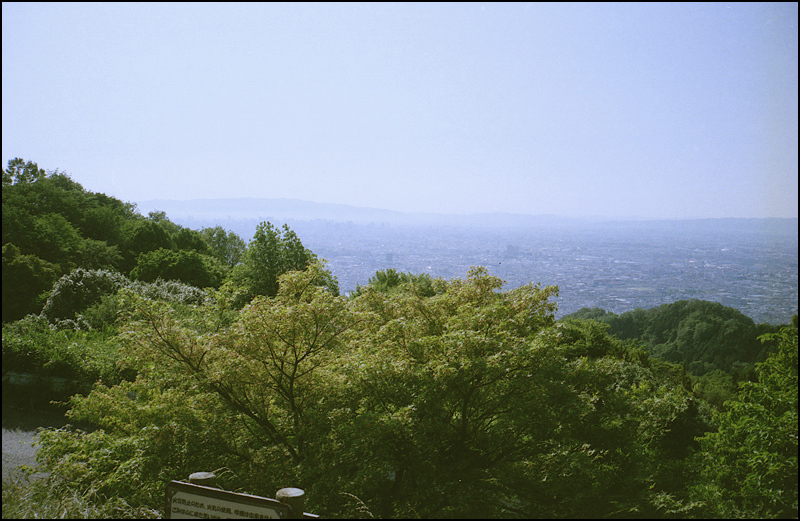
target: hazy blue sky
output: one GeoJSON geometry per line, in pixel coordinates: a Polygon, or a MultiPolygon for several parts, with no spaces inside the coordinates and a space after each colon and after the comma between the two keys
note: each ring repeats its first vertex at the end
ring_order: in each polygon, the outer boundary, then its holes
{"type": "Polygon", "coordinates": [[[535,214],[665,217],[797,217],[798,205],[798,4],[229,4],[2,4],[2,163],[16,156],[37,162],[40,167],[65,171],[89,190],[132,201],[160,198],[281,197],[408,211],[463,213],[495,211],[535,214]]]}

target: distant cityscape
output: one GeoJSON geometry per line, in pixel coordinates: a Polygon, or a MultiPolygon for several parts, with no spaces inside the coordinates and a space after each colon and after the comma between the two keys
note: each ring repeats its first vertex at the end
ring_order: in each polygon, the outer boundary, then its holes
{"type": "Polygon", "coordinates": [[[368,223],[319,219],[301,220],[283,216],[243,219],[166,214],[176,223],[195,229],[220,225],[249,241],[258,223],[266,219],[277,225],[286,223],[296,232],[305,246],[327,261],[344,295],[367,282],[378,270],[391,269],[445,278],[466,277],[471,266],[483,266],[506,282],[505,290],[529,283],[559,286],[558,317],[586,307],[598,307],[618,314],[638,308],[650,308],[683,299],[702,299],[733,307],[758,322],[787,323],[798,308],[798,252],[797,219],[665,221],[530,221],[514,226],[514,220],[485,226],[455,222],[447,224],[368,223]]]}
{"type": "Polygon", "coordinates": [[[292,226],[310,249],[329,262],[329,266],[338,279],[342,292],[348,292],[367,281],[376,271],[388,268],[446,278],[465,277],[471,266],[486,266],[490,273],[505,280],[507,290],[530,282],[559,286],[559,317],[585,307],[598,307],[617,313],[693,298],[718,302],[737,309],[757,322],[786,323],[798,307],[798,272],[797,245],[768,241],[756,236],[673,235],[669,236],[639,235],[623,230],[589,233],[510,230],[469,230],[454,228],[403,228],[352,226],[327,226],[315,233],[315,227],[296,223],[292,226]]]}

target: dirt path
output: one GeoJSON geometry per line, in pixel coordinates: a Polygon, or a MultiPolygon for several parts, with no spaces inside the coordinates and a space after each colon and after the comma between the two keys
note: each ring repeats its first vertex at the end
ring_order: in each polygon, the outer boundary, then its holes
{"type": "Polygon", "coordinates": [[[36,448],[32,445],[37,437],[37,427],[61,427],[67,423],[63,415],[55,411],[33,411],[16,409],[5,405],[2,410],[2,477],[4,481],[16,474],[15,469],[21,465],[35,465],[35,458],[36,448]]]}

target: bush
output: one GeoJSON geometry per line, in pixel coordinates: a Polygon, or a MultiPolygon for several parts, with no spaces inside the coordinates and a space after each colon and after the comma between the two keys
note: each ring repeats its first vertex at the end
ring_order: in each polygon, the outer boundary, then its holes
{"type": "Polygon", "coordinates": [[[79,317],[80,323],[85,325],[88,329],[99,330],[108,329],[115,332],[118,317],[120,312],[123,308],[122,300],[118,293],[102,297],[100,301],[84,310],[79,317]]]}
{"type": "Polygon", "coordinates": [[[51,291],[42,311],[42,316],[59,329],[98,329],[114,323],[121,304],[115,294],[121,289],[128,288],[146,298],[184,304],[201,304],[208,297],[202,289],[179,281],[156,280],[152,282],[132,281],[120,273],[106,270],[89,270],[78,268],[58,280],[51,291]]]}
{"type": "Polygon", "coordinates": [[[119,349],[115,338],[99,332],[70,331],[49,323],[43,316],[29,315],[23,319],[3,327],[2,334],[2,360],[4,372],[12,371],[77,380],[87,386],[100,379],[107,381],[117,381],[121,379],[116,367],[119,349]]]}
{"type": "Polygon", "coordinates": [[[119,273],[107,270],[89,270],[82,268],[78,268],[60,278],[54,285],[41,313],[51,322],[61,319],[75,319],[81,311],[97,303],[105,296],[116,293],[119,289],[126,286],[129,282],[125,276],[119,273]]]}
{"type": "Polygon", "coordinates": [[[52,473],[35,488],[48,487],[56,497],[81,497],[79,504],[98,517],[116,517],[114,510],[119,509],[121,517],[160,517],[163,504],[165,482],[171,479],[184,479],[200,469],[215,471],[221,478],[222,485],[229,489],[240,488],[243,483],[220,470],[225,465],[249,467],[253,463],[243,461],[236,452],[236,445],[241,442],[241,425],[230,412],[222,408],[217,397],[199,391],[193,382],[184,378],[166,381],[140,380],[111,387],[96,385],[89,397],[74,396],[70,403],[74,407],[67,415],[73,420],[88,422],[101,428],[91,433],[67,428],[43,430],[39,435],[41,447],[37,454],[37,460],[41,468],[52,473]]]}
{"type": "Polygon", "coordinates": [[[149,283],[138,281],[131,282],[128,286],[132,291],[139,295],[152,300],[159,300],[184,304],[201,304],[206,301],[207,295],[205,291],[201,289],[178,281],[170,280],[156,280],[155,282],[149,283]]]}

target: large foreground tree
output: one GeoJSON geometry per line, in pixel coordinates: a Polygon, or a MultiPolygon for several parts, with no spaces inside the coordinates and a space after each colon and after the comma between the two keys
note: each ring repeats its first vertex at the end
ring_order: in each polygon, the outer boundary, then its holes
{"type": "Polygon", "coordinates": [[[139,504],[159,505],[163,498],[163,482],[200,470],[224,469],[221,486],[264,495],[284,486],[299,486],[309,492],[308,509],[329,516],[351,516],[367,512],[383,517],[524,517],[658,515],[658,493],[683,498],[686,461],[704,428],[691,394],[672,373],[654,373],[644,352],[609,336],[604,325],[590,321],[554,322],[556,288],[530,285],[502,292],[502,281],[477,268],[466,279],[434,280],[432,293],[409,280],[388,293],[369,286],[354,298],[339,297],[318,284],[326,270],[317,262],[280,276],[275,297],[258,296],[238,311],[225,287],[196,307],[149,300],[125,291],[121,294],[129,314],[123,337],[125,363],[139,372],[137,380],[109,388],[99,384],[87,398],[73,398],[73,416],[102,426],[102,434],[46,434],[40,457],[54,477],[139,504]],[[196,443],[198,432],[210,443],[196,443]]]}

